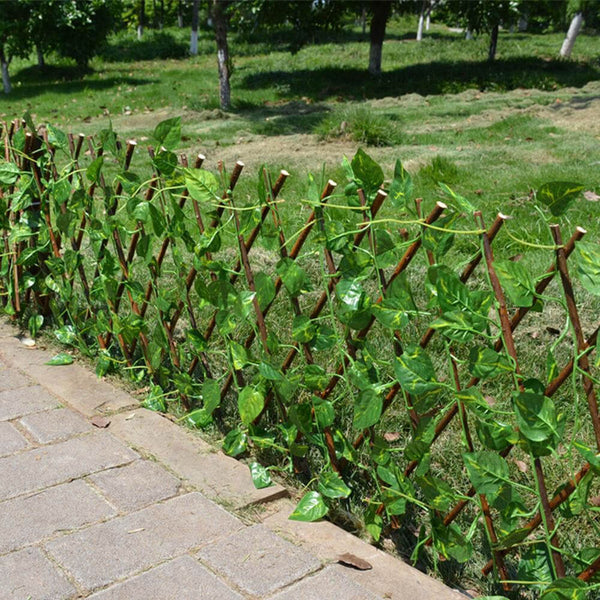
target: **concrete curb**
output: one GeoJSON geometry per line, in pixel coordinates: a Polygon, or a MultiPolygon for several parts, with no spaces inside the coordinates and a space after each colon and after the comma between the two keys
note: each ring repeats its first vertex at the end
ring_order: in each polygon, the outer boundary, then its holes
{"type": "Polygon", "coordinates": [[[137,399],[99,378],[83,365],[48,366],[44,364],[55,354],[41,348],[27,348],[16,336],[15,330],[10,324],[0,323],[0,357],[11,367],[25,372],[32,380],[56,396],[63,402],[89,419],[100,414],[110,420],[109,432],[143,455],[150,456],[207,497],[230,509],[239,509],[260,503],[269,505],[264,512],[257,511],[259,520],[271,531],[301,547],[326,563],[336,563],[340,554],[349,552],[369,562],[374,567],[368,571],[360,571],[336,564],[330,568],[332,573],[342,573],[367,590],[388,600],[431,600],[448,599],[463,600],[467,597],[361,540],[329,522],[303,523],[287,519],[294,506],[287,490],[279,485],[259,490],[254,487],[247,466],[217,450],[196,435],[157,413],[141,408],[137,399]]]}

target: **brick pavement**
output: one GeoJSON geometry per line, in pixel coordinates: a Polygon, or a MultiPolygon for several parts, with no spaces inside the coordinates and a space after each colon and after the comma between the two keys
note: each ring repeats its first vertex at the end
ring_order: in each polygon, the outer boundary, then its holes
{"type": "Polygon", "coordinates": [[[51,368],[44,364],[52,353],[22,346],[11,327],[0,323],[0,600],[72,600],[86,597],[95,600],[294,600],[457,599],[466,597],[327,523],[301,524],[285,519],[294,505],[280,486],[255,491],[246,467],[210,447],[206,442],[161,416],[138,407],[136,399],[102,381],[79,364],[51,368]],[[336,556],[350,550],[374,564],[372,571],[360,572],[336,564],[336,556]],[[101,414],[111,422],[105,430],[93,426],[90,418],[101,414]],[[260,507],[237,514],[253,513],[255,523],[240,519],[235,512],[260,503],[260,507]]]}

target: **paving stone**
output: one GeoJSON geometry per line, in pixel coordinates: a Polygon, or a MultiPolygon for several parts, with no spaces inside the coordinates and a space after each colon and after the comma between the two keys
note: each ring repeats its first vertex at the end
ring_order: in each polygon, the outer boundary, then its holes
{"type": "Polygon", "coordinates": [[[239,508],[255,503],[266,502],[288,495],[287,490],[278,484],[258,490],[253,484],[248,467],[238,461],[219,452],[214,452],[211,446],[196,436],[157,413],[144,409],[136,409],[132,419],[130,414],[121,414],[112,416],[111,431],[129,444],[151,454],[181,477],[187,480],[209,498],[217,500],[239,508]]]}
{"type": "Polygon", "coordinates": [[[52,445],[36,448],[20,454],[10,456],[0,459],[0,500],[7,499],[109,468],[124,464],[136,459],[138,455],[105,431],[94,431],[89,434],[52,445]]]}
{"type": "Polygon", "coordinates": [[[281,592],[272,597],[271,600],[384,600],[380,596],[376,596],[341,573],[335,567],[329,567],[316,575],[305,579],[281,592]]]}
{"type": "Polygon", "coordinates": [[[78,414],[71,410],[66,408],[58,409],[40,412],[28,415],[20,419],[20,423],[29,431],[36,441],[43,443],[48,443],[65,439],[92,429],[91,424],[78,414]]]}
{"type": "Polygon", "coordinates": [[[26,447],[28,444],[27,440],[8,422],[0,422],[0,457],[14,452],[26,447]]]}
{"type": "Polygon", "coordinates": [[[53,566],[43,555],[38,548],[30,548],[0,557],[0,599],[5,600],[62,600],[72,596],[76,590],[53,566]]]}
{"type": "Polygon", "coordinates": [[[34,385],[33,381],[24,373],[17,369],[7,368],[2,368],[0,371],[0,391],[13,390],[22,387],[26,387],[34,385]]]}
{"type": "Polygon", "coordinates": [[[464,596],[398,559],[378,549],[327,521],[322,521],[311,523],[289,520],[289,515],[295,507],[293,503],[287,500],[278,501],[281,509],[264,519],[264,525],[314,554],[324,562],[337,562],[338,555],[349,552],[367,561],[374,567],[370,570],[364,571],[343,568],[346,576],[373,593],[390,600],[404,600],[408,598],[419,600],[464,600],[464,596]]]}
{"type": "Polygon", "coordinates": [[[32,413],[57,407],[59,404],[58,400],[40,386],[32,386],[0,392],[0,421],[10,420],[25,415],[32,413]]]}
{"type": "Polygon", "coordinates": [[[177,556],[232,532],[242,527],[241,522],[198,493],[190,493],[124,516],[64,536],[45,545],[50,554],[84,587],[91,590],[135,574],[167,559],[177,556]]]}
{"type": "Polygon", "coordinates": [[[113,516],[115,512],[111,506],[80,479],[69,483],[50,488],[32,496],[17,498],[0,503],[0,554],[11,551],[38,541],[59,531],[66,531],[113,516]]]}
{"type": "Polygon", "coordinates": [[[15,336],[14,329],[7,325],[0,332],[2,339],[0,351],[0,359],[11,367],[23,370],[45,388],[86,416],[90,417],[99,413],[108,413],[129,407],[138,405],[138,401],[128,394],[103,380],[99,380],[95,374],[85,367],[76,363],[57,367],[44,364],[57,353],[53,351],[48,351],[41,348],[30,349],[25,347],[15,336]]]}
{"type": "Polygon", "coordinates": [[[243,600],[241,596],[230,589],[212,573],[189,556],[183,556],[110,588],[89,597],[89,600],[148,600],[153,598],[163,600],[243,600]]]}
{"type": "Polygon", "coordinates": [[[130,512],[142,508],[147,505],[170,497],[176,494],[180,486],[181,481],[172,475],[159,465],[147,460],[139,460],[123,467],[102,472],[92,476],[90,480],[101,489],[111,502],[121,510],[130,512]]]}
{"type": "Polygon", "coordinates": [[[262,525],[256,525],[237,532],[226,538],[215,542],[201,549],[198,553],[198,557],[212,568],[223,574],[243,590],[261,597],[293,582],[320,567],[321,563],[312,555],[275,535],[262,525]]]}

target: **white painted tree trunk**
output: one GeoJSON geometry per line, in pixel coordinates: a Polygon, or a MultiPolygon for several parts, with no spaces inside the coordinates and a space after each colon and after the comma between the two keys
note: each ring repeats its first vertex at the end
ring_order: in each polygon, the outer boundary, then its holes
{"type": "Polygon", "coordinates": [[[466,31],[465,38],[467,40],[473,40],[474,38],[473,34],[471,30],[467,29],[466,31]]]}
{"type": "Polygon", "coordinates": [[[192,22],[190,44],[190,55],[195,56],[198,54],[198,40],[199,10],[199,0],[194,0],[192,6],[192,22]]]}
{"type": "Polygon", "coordinates": [[[423,10],[420,14],[418,24],[416,39],[418,41],[422,41],[423,34],[424,18],[424,13],[423,10]]]}
{"type": "Polygon", "coordinates": [[[566,58],[570,57],[578,34],[581,28],[583,21],[583,12],[579,12],[574,15],[563,43],[560,52],[560,57],[566,58]]]}
{"type": "Polygon", "coordinates": [[[137,29],[137,39],[140,40],[142,39],[143,35],[143,29],[144,29],[142,24],[138,24],[137,29]]]}
{"type": "Polygon", "coordinates": [[[426,17],[425,28],[426,32],[430,30],[431,11],[429,11],[426,17]]]}

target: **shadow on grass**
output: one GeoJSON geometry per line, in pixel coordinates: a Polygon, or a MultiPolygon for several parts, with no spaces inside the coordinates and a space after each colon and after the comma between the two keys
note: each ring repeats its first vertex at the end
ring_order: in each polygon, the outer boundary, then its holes
{"type": "Polygon", "coordinates": [[[106,90],[121,85],[139,86],[154,83],[149,79],[130,77],[112,77],[104,79],[91,79],[85,76],[93,73],[92,69],[82,70],[76,67],[66,66],[53,66],[49,65],[41,69],[36,66],[28,67],[19,71],[12,77],[13,89],[10,95],[2,96],[9,101],[27,100],[45,93],[74,94],[84,90],[95,91],[106,90]]]}
{"type": "Polygon", "coordinates": [[[345,100],[356,100],[416,93],[423,95],[431,95],[447,93],[457,93],[469,89],[478,89],[484,91],[506,91],[518,88],[535,88],[547,91],[567,86],[581,87],[591,81],[600,79],[600,66],[531,57],[522,57],[499,60],[491,63],[485,61],[465,61],[451,62],[439,61],[408,66],[385,72],[380,76],[371,76],[364,70],[332,67],[309,70],[260,72],[248,75],[238,84],[242,89],[255,90],[285,85],[286,93],[304,96],[316,101],[339,97],[345,100]]]}

